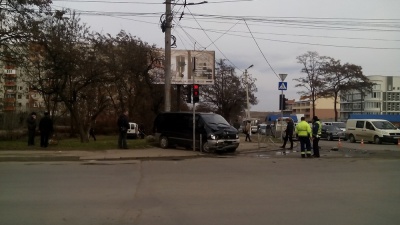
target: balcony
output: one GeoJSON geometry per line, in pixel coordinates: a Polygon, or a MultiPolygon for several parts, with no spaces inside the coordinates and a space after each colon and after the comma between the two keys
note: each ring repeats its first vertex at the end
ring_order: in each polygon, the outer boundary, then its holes
{"type": "Polygon", "coordinates": [[[15,78],[18,76],[15,74],[5,74],[5,78],[15,78]]]}
{"type": "Polygon", "coordinates": [[[6,81],[4,85],[4,86],[8,87],[6,86],[16,86],[16,82],[12,81],[6,81]]]}
{"type": "Polygon", "coordinates": [[[4,98],[4,102],[7,103],[12,103],[16,102],[16,99],[14,98],[4,98]]]}
{"type": "Polygon", "coordinates": [[[15,111],[16,109],[16,107],[14,106],[4,106],[4,111],[15,111]]]}

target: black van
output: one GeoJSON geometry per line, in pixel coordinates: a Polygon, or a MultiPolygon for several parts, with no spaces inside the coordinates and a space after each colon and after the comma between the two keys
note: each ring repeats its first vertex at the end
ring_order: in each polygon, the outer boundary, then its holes
{"type": "MultiPolygon", "coordinates": [[[[222,151],[235,152],[240,142],[238,131],[227,122],[221,115],[212,113],[195,113],[195,130],[196,148],[206,152],[222,151]],[[200,135],[201,137],[201,143],[200,140],[200,135]]],[[[154,122],[154,132],[156,140],[157,140],[162,148],[167,148],[170,146],[180,146],[188,148],[193,148],[193,112],[165,112],[167,113],[162,113],[157,116],[154,122]]]]}

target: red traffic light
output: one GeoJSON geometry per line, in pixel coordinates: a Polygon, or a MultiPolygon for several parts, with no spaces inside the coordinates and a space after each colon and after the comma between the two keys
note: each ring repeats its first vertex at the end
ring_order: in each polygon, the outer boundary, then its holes
{"type": "Polygon", "coordinates": [[[197,84],[193,84],[193,101],[194,103],[199,102],[199,85],[197,84]]]}

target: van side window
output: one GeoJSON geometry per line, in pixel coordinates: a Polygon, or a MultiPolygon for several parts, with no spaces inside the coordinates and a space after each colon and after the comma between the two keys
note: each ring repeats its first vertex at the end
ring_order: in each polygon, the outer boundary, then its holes
{"type": "Polygon", "coordinates": [[[373,126],[370,122],[366,122],[366,129],[373,130],[375,130],[373,126]]]}
{"type": "Polygon", "coordinates": [[[357,121],[356,124],[356,128],[364,128],[364,121],[357,121]]]}

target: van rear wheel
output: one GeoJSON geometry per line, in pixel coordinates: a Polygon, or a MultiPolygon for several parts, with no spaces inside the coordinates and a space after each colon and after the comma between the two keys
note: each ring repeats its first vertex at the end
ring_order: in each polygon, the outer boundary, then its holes
{"type": "Polygon", "coordinates": [[[162,136],[160,139],[160,143],[159,143],[161,148],[165,149],[168,148],[169,144],[168,138],[166,136],[162,136]]]}

